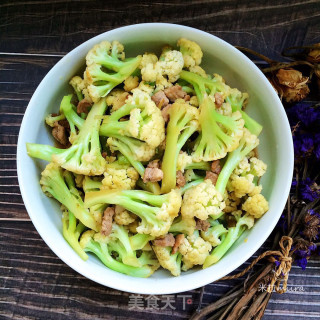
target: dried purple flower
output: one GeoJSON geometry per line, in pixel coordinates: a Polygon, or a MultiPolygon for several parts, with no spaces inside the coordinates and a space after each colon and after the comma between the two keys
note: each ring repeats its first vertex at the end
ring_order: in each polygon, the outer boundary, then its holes
{"type": "Polygon", "coordinates": [[[295,260],[298,266],[299,266],[303,269],[301,270],[305,270],[307,265],[307,259],[305,258],[300,258],[302,259],[297,259],[295,260]]]}
{"type": "Polygon", "coordinates": [[[318,186],[316,182],[307,177],[306,179],[301,181],[300,185],[299,190],[304,201],[313,201],[318,198],[320,197],[320,186],[318,186]]]}
{"type": "Polygon", "coordinates": [[[318,108],[313,108],[311,104],[307,103],[299,103],[288,109],[287,114],[291,125],[295,125],[296,123],[301,122],[304,126],[308,127],[313,123],[320,120],[319,119],[320,114],[318,108]]]}
{"type": "Polygon", "coordinates": [[[304,270],[305,270],[307,264],[307,260],[310,258],[311,254],[315,252],[317,248],[317,246],[313,243],[302,238],[298,238],[296,245],[294,247],[295,260],[300,267],[304,270]]]}

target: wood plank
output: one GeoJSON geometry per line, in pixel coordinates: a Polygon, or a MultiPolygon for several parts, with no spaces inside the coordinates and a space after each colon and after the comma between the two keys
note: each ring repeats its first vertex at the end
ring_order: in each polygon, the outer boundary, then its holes
{"type": "MultiPolygon", "coordinates": [[[[84,278],[75,272],[56,257],[42,240],[30,222],[1,222],[0,227],[0,252],[1,256],[0,263],[0,309],[1,319],[32,319],[36,318],[57,319],[68,319],[72,317],[79,319],[97,318],[106,319],[113,319],[119,315],[128,319],[135,319],[147,317],[151,319],[187,319],[196,306],[199,296],[197,289],[183,294],[190,295],[193,302],[183,310],[182,298],[174,295],[176,309],[154,310],[150,311],[146,310],[146,296],[142,296],[145,306],[144,310],[129,310],[130,294],[104,287],[84,278]],[[22,234],[24,241],[20,242],[22,234]]],[[[311,269],[307,269],[302,283],[297,283],[298,287],[303,285],[308,294],[287,293],[283,295],[274,294],[267,310],[267,315],[281,314],[287,318],[288,313],[298,315],[301,308],[308,306],[309,316],[317,313],[320,297],[320,290],[314,286],[311,269]]],[[[222,281],[206,286],[203,302],[205,305],[215,300],[232,287],[241,282],[244,278],[227,281],[222,281]]],[[[289,288],[296,286],[296,278],[290,277],[289,288]]],[[[311,265],[320,269],[320,260],[314,260],[311,265]]],[[[291,271],[301,273],[300,269],[291,271]]],[[[166,298],[159,296],[159,300],[166,298]]]]}
{"type": "Polygon", "coordinates": [[[1,23],[0,28],[0,34],[1,52],[48,54],[60,55],[68,52],[79,44],[100,33],[125,25],[144,22],[166,22],[182,24],[197,28],[218,36],[235,45],[241,45],[255,49],[272,57],[277,57],[284,47],[320,41],[319,28],[320,24],[319,13],[319,0],[303,0],[281,1],[269,0],[262,3],[253,0],[241,2],[235,0],[223,1],[159,1],[151,3],[144,1],[137,3],[128,0],[119,2],[114,0],[110,1],[18,1],[2,0],[0,8],[1,23]]]}

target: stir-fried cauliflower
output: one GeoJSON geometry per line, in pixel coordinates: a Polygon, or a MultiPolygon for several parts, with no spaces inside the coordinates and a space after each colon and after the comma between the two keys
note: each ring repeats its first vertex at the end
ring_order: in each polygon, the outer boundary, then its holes
{"type": "Polygon", "coordinates": [[[211,244],[200,237],[197,230],[193,235],[187,236],[179,247],[179,251],[182,255],[183,266],[182,270],[186,271],[191,268],[195,265],[202,265],[212,248],[211,244]]]}
{"type": "Polygon", "coordinates": [[[193,187],[186,191],[185,196],[184,194],[181,210],[182,216],[196,217],[202,220],[206,220],[209,216],[213,217],[218,216],[225,207],[225,203],[223,199],[223,195],[217,190],[210,180],[206,180],[195,187],[193,187]]]}
{"type": "Polygon", "coordinates": [[[256,218],[259,218],[266,213],[269,209],[268,201],[265,198],[262,194],[256,194],[251,197],[247,197],[249,198],[243,203],[242,208],[245,211],[252,216],[256,218]]]}
{"type": "Polygon", "coordinates": [[[134,188],[139,177],[138,173],[133,167],[126,165],[121,165],[117,163],[109,163],[111,164],[106,164],[106,168],[104,174],[104,178],[102,181],[102,185],[101,189],[111,189],[128,190],[134,188]]]}
{"type": "Polygon", "coordinates": [[[178,40],[177,44],[183,56],[184,62],[184,67],[189,68],[195,66],[200,65],[203,55],[202,51],[199,45],[196,43],[190,40],[183,38],[182,38],[178,40]]]}

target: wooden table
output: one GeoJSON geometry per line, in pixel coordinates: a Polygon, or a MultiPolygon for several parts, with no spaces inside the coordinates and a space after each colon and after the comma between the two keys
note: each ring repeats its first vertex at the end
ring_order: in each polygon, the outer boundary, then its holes
{"type": "MultiPolygon", "coordinates": [[[[199,290],[182,293],[183,297],[175,295],[170,297],[160,296],[158,302],[159,307],[163,307],[168,299],[175,300],[170,308],[145,310],[150,297],[139,297],[104,287],[86,279],[75,272],[56,257],[37,234],[29,218],[20,195],[16,169],[16,147],[20,124],[31,96],[41,80],[55,63],[66,53],[93,36],[111,29],[128,24],[147,22],[166,22],[182,24],[201,29],[217,36],[233,44],[251,48],[275,59],[279,58],[283,47],[320,42],[320,0],[262,1],[238,1],[234,0],[216,1],[139,1],[135,2],[125,1],[47,0],[20,1],[0,0],[0,198],[0,319],[170,319],[187,318],[196,307],[199,299],[199,290]],[[140,299],[144,305],[141,309],[131,309],[134,299],[140,299]]],[[[294,265],[290,274],[289,292],[283,295],[273,294],[263,319],[320,319],[320,260],[310,260],[306,272],[294,265]]],[[[244,279],[213,283],[205,287],[203,305],[213,301],[229,288],[244,279]]]]}

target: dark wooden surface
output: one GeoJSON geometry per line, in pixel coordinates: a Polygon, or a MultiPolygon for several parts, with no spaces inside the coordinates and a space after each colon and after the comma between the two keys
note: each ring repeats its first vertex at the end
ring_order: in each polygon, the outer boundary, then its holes
{"type": "MultiPolygon", "coordinates": [[[[320,42],[320,0],[238,1],[234,0],[216,1],[107,1],[63,0],[49,1],[23,1],[1,0],[0,5],[0,276],[0,319],[186,319],[197,306],[199,298],[199,290],[182,293],[191,297],[184,309],[181,297],[174,296],[176,309],[167,308],[163,310],[129,310],[130,294],[106,288],[82,277],[59,260],[40,238],[29,219],[20,195],[16,170],[16,146],[20,126],[27,104],[40,81],[55,63],[65,54],[86,40],[102,32],[124,25],[146,22],[168,22],[192,26],[216,35],[233,44],[248,47],[274,58],[279,58],[283,47],[320,42]]],[[[289,292],[283,295],[273,294],[263,319],[320,319],[320,259],[309,261],[307,270],[303,271],[295,265],[290,273],[289,292]]],[[[219,282],[205,286],[203,305],[215,300],[242,279],[219,282]]],[[[159,307],[164,305],[159,300],[159,307]]]]}

